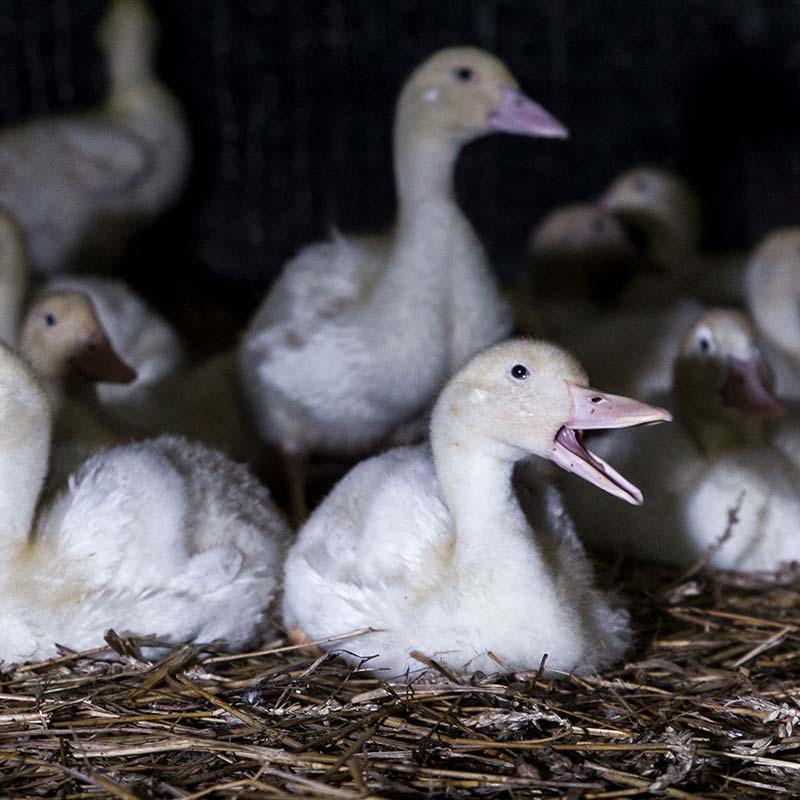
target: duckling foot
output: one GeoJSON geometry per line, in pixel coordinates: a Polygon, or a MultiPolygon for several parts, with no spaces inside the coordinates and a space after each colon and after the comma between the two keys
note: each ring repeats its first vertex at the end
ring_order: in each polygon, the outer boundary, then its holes
{"type": "Polygon", "coordinates": [[[298,653],[304,656],[313,657],[317,657],[324,654],[324,650],[317,644],[313,643],[313,641],[300,627],[292,627],[287,630],[287,637],[292,644],[299,646],[298,653]]]}

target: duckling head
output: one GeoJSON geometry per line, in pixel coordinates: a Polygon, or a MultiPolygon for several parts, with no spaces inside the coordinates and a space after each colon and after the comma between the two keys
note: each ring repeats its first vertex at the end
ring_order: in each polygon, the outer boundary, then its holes
{"type": "Polygon", "coordinates": [[[548,214],[536,227],[530,237],[528,250],[534,270],[537,287],[548,292],[587,292],[600,301],[612,300],[631,271],[638,252],[624,226],[609,209],[591,203],[563,206],[548,214]]]}
{"type": "Polygon", "coordinates": [[[642,504],[641,492],[605,462],[583,446],[583,430],[619,428],[670,421],[671,416],[668,411],[625,397],[604,393],[590,387],[586,374],[574,357],[556,345],[541,341],[518,339],[499,344],[480,353],[449,382],[435,407],[431,427],[434,451],[438,442],[447,442],[455,448],[478,447],[497,460],[513,463],[530,455],[549,459],[565,470],[576,474],[606,491],[632,504],[642,504]]]}
{"type": "Polygon", "coordinates": [[[489,133],[499,131],[539,137],[564,138],[568,135],[567,129],[543,108],[520,91],[518,84],[504,64],[490,53],[471,47],[453,47],[437,52],[418,67],[405,84],[398,103],[397,121],[400,127],[409,126],[416,137],[445,139],[460,144],[489,133]]]}
{"type": "Polygon", "coordinates": [[[128,383],[136,379],[136,373],[116,353],[97,315],[93,304],[87,295],[79,292],[58,291],[45,294],[31,305],[23,325],[20,348],[38,374],[50,379],[60,380],[74,374],[93,381],[128,383]]]}
{"type": "Polygon", "coordinates": [[[756,331],[750,319],[740,312],[726,309],[712,309],[702,315],[686,335],[674,366],[674,390],[681,408],[700,443],[707,444],[704,434],[721,427],[729,432],[728,441],[735,442],[752,438],[749,432],[760,427],[764,420],[780,415],[786,409],[773,393],[773,377],[756,343],[756,331]]]}
{"type": "Polygon", "coordinates": [[[774,231],[764,238],[755,249],[748,262],[747,271],[747,291],[749,308],[761,331],[780,348],[796,358],[800,357],[800,316],[798,312],[800,305],[800,227],[786,227],[774,231]]]}
{"type": "Polygon", "coordinates": [[[699,240],[701,225],[700,203],[695,191],[682,177],[666,169],[654,166],[640,166],[624,173],[614,180],[600,200],[600,204],[615,214],[628,229],[630,235],[636,239],[644,252],[652,257],[660,266],[670,266],[695,249],[699,240]]]}

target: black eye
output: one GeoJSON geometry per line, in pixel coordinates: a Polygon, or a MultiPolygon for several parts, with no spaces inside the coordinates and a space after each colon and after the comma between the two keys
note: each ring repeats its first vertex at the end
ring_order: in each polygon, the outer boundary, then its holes
{"type": "Polygon", "coordinates": [[[468,67],[459,67],[454,70],[455,77],[459,80],[465,82],[470,81],[474,78],[474,73],[472,69],[468,67]]]}
{"type": "Polygon", "coordinates": [[[648,185],[647,180],[642,177],[636,177],[633,182],[633,188],[637,191],[641,192],[646,190],[648,185]]]}
{"type": "Polygon", "coordinates": [[[46,326],[51,327],[57,325],[57,319],[55,315],[49,312],[45,317],[46,326]]]}
{"type": "Polygon", "coordinates": [[[699,347],[701,352],[705,353],[709,353],[711,347],[710,342],[707,338],[704,337],[699,340],[699,347]]]}
{"type": "Polygon", "coordinates": [[[512,377],[520,381],[525,380],[530,377],[530,372],[527,367],[521,364],[515,364],[511,369],[511,373],[512,377]]]}

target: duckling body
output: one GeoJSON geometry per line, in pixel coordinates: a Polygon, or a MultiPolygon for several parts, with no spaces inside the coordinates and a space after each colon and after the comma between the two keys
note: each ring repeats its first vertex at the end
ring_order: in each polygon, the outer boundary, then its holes
{"type": "Polygon", "coordinates": [[[783,409],[769,389],[767,374],[755,344],[755,332],[748,320],[737,312],[713,310],[702,316],[686,335],[676,365],[675,396],[656,400],[673,409],[676,425],[646,433],[635,442],[625,433],[597,445],[598,452],[636,476],[649,500],[646,509],[634,516],[601,498],[589,505],[576,487],[566,487],[570,508],[574,511],[582,538],[599,547],[636,557],[687,567],[706,557],[711,567],[736,570],[771,570],[800,556],[795,529],[800,506],[800,474],[780,447],[771,441],[767,420],[783,409]]]}
{"type": "MultiPolygon", "coordinates": [[[[92,249],[93,255],[104,249],[120,249],[104,233],[116,222],[152,217],[173,201],[183,185],[189,164],[189,144],[185,123],[176,101],[152,75],[156,30],[153,15],[141,0],[112,0],[101,34],[110,73],[111,90],[104,108],[86,114],[32,121],[0,133],[0,204],[13,213],[27,236],[32,268],[41,274],[63,269],[81,247],[94,238],[100,246],[92,249]]],[[[114,225],[113,239],[122,242],[120,226],[114,225]]]]}
{"type": "Polygon", "coordinates": [[[0,581],[4,624],[0,633],[0,658],[7,663],[56,655],[56,642],[77,650],[102,644],[104,630],[111,626],[120,633],[154,634],[166,642],[224,640],[234,648],[243,646],[265,628],[265,613],[275,593],[282,552],[289,530],[265,490],[245,468],[206,448],[172,436],[104,450],[89,459],[49,501],[40,498],[49,456],[51,408],[46,394],[25,363],[6,349],[0,349],[0,475],[0,517],[2,521],[0,581]]]}
{"type": "MultiPolygon", "coordinates": [[[[529,451],[549,457],[633,503],[641,500],[620,475],[618,485],[589,466],[579,467],[558,455],[555,437],[561,435],[588,389],[570,388],[569,380],[585,385],[585,375],[571,358],[551,345],[517,340],[493,347],[473,359],[445,388],[433,412],[430,446],[395,449],[361,463],[344,478],[304,526],[286,561],[284,623],[300,639],[316,639],[369,627],[374,631],[347,642],[345,659],[374,656],[368,665],[389,677],[415,674],[425,667],[417,651],[457,672],[537,669],[545,652],[550,672],[591,669],[618,658],[630,638],[625,614],[612,606],[594,586],[589,565],[556,490],[545,484],[535,484],[533,497],[512,491],[513,465],[529,451]],[[531,380],[513,378],[524,367],[531,380]]],[[[630,418],[664,419],[651,407],[635,403],[630,418]]]]}
{"type": "Polygon", "coordinates": [[[473,48],[454,48],[437,53],[418,68],[406,83],[397,106],[394,143],[399,209],[395,227],[388,236],[351,239],[336,236],[332,241],[303,250],[287,267],[256,315],[242,341],[238,363],[244,392],[261,436],[288,454],[322,450],[356,452],[374,448],[398,426],[423,412],[446,377],[481,348],[503,337],[511,327],[510,313],[497,288],[476,235],[454,200],[452,182],[455,160],[464,142],[496,130],[563,137],[563,127],[517,90],[514,79],[496,58],[473,48]]]}

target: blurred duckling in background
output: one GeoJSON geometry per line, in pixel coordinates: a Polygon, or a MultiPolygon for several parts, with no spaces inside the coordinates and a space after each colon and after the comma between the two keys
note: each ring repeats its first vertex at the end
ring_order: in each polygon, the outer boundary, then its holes
{"type": "Polygon", "coordinates": [[[517,328],[528,335],[558,335],[593,318],[614,304],[622,287],[630,278],[636,268],[638,251],[624,227],[609,210],[597,205],[586,203],[557,208],[543,219],[531,232],[528,248],[530,266],[510,294],[517,328]]]}
{"type": "Polygon", "coordinates": [[[100,42],[106,58],[110,87],[104,107],[88,113],[36,120],[8,129],[0,135],[0,205],[12,212],[26,234],[32,268],[40,274],[64,269],[81,250],[91,252],[90,264],[112,260],[122,252],[129,223],[154,217],[174,201],[184,184],[190,161],[188,133],[178,103],[154,75],[154,53],[158,30],[154,15],[142,0],[111,0],[100,30],[100,42]]]}
{"type": "Polygon", "coordinates": [[[536,103],[523,95],[505,65],[492,55],[474,48],[461,47],[441,50],[416,69],[403,87],[395,113],[394,156],[399,210],[394,229],[384,236],[335,238],[329,242],[308,246],[289,262],[244,334],[239,353],[239,371],[244,394],[262,439],[281,449],[287,466],[296,517],[304,517],[303,462],[309,452],[351,454],[374,450],[398,427],[425,412],[445,379],[480,349],[505,337],[511,327],[511,313],[499,292],[481,244],[453,197],[453,170],[458,153],[466,142],[501,130],[531,136],[566,137],[566,129],[536,103]]]}
{"type": "Polygon", "coordinates": [[[770,424],[785,408],[774,396],[770,372],[757,346],[755,328],[747,317],[737,311],[714,309],[703,314],[686,335],[675,363],[673,396],[654,399],[674,409],[676,424],[633,438],[624,434],[595,444],[600,453],[621,466],[628,474],[635,475],[649,501],[642,512],[634,515],[600,498],[589,504],[577,486],[564,487],[583,539],[593,545],[635,557],[689,567],[706,557],[711,567],[738,570],[774,570],[785,562],[800,560],[800,540],[797,536],[797,523],[800,513],[800,472],[773,439],[770,424]]]}
{"type": "Polygon", "coordinates": [[[218,640],[237,650],[269,631],[267,612],[277,590],[289,529],[266,490],[246,469],[214,451],[173,436],[105,449],[91,458],[48,500],[41,497],[48,466],[52,412],[49,396],[25,361],[0,344],[0,612],[0,658],[5,664],[56,657],[59,644],[78,651],[103,645],[103,632],[110,627],[122,634],[156,635],[161,641],[206,643],[218,640]]]}
{"type": "Polygon", "coordinates": [[[627,616],[596,588],[591,568],[556,489],[546,484],[536,485],[533,497],[512,488],[514,465],[531,455],[554,462],[629,504],[643,502],[638,489],[583,447],[580,430],[623,427],[669,420],[665,410],[591,389],[583,369],[568,353],[546,342],[518,339],[496,345],[479,354],[451,379],[440,395],[432,414],[430,446],[397,448],[358,464],[336,487],[305,524],[287,558],[283,610],[285,626],[295,641],[305,642],[370,627],[370,633],[348,640],[341,656],[358,665],[359,653],[371,656],[367,665],[389,677],[415,678],[431,657],[455,673],[537,669],[546,655],[546,674],[593,670],[619,659],[631,638],[627,616]]]}
{"type": "Polygon", "coordinates": [[[57,483],[68,475],[92,454],[104,447],[119,441],[118,432],[104,419],[98,406],[96,391],[105,383],[128,384],[135,380],[137,374],[115,351],[89,297],[80,292],[46,292],[36,299],[29,308],[21,330],[19,349],[37,375],[50,401],[54,419],[50,482],[57,483]]]}
{"type": "Polygon", "coordinates": [[[800,227],[788,227],[772,232],[759,243],[748,261],[746,273],[746,295],[748,308],[757,326],[772,365],[776,372],[776,384],[781,396],[800,399],[800,227]]]}

